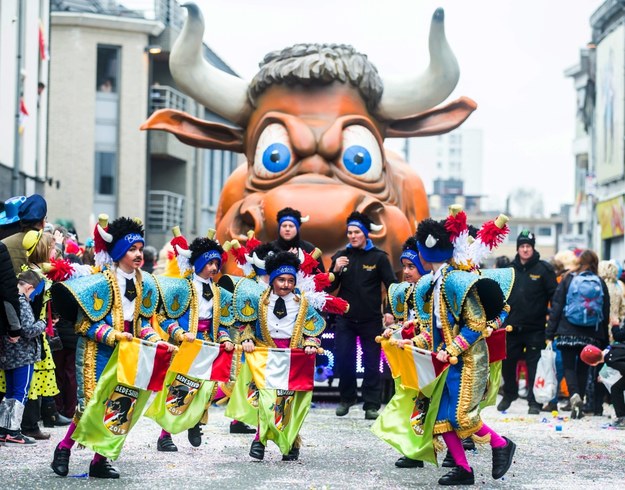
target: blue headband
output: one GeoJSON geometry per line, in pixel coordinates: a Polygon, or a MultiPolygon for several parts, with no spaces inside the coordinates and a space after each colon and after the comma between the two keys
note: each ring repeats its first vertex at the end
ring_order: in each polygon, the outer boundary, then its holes
{"type": "Polygon", "coordinates": [[[219,263],[218,269],[220,268],[222,259],[221,254],[216,250],[209,250],[198,257],[193,264],[196,273],[199,274],[210,261],[217,259],[219,263]]]}
{"type": "Polygon", "coordinates": [[[283,222],[288,221],[293,223],[298,231],[299,231],[300,226],[301,224],[299,220],[298,220],[293,216],[288,215],[283,217],[279,220],[279,225],[281,226],[283,222]]]}
{"type": "Polygon", "coordinates": [[[273,280],[277,277],[284,274],[292,275],[295,279],[297,275],[297,269],[290,265],[282,265],[270,273],[269,284],[272,284],[273,280]]]}
{"type": "Polygon", "coordinates": [[[132,233],[126,235],[115,243],[109,253],[114,262],[118,262],[127,252],[134,244],[139,242],[143,244],[145,243],[143,236],[137,233],[132,233]]]}
{"type": "Polygon", "coordinates": [[[419,253],[411,249],[407,249],[403,251],[400,257],[400,262],[402,259],[406,259],[413,263],[417,269],[420,275],[424,275],[427,274],[420,260],[419,253]]]}
{"type": "Polygon", "coordinates": [[[369,233],[369,231],[366,227],[361,221],[356,220],[352,220],[347,223],[347,227],[351,226],[355,226],[357,227],[363,232],[366,237],[368,237],[369,233]]]}
{"type": "Polygon", "coordinates": [[[419,242],[418,241],[417,245],[419,252],[421,258],[428,262],[433,263],[439,263],[444,262],[452,258],[453,254],[453,248],[448,249],[434,248],[429,248],[419,242]]]}

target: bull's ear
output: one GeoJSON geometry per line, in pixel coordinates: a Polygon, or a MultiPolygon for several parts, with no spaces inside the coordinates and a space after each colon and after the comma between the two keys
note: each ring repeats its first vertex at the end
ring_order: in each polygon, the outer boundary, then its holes
{"type": "Polygon", "coordinates": [[[394,121],[389,124],[386,130],[385,137],[397,137],[406,138],[410,137],[429,136],[447,133],[461,125],[478,106],[471,98],[462,97],[448,104],[417,115],[412,117],[394,121]]]}
{"type": "Polygon", "coordinates": [[[162,130],[174,134],[180,141],[191,146],[210,149],[229,150],[235,152],[243,152],[243,130],[221,123],[202,120],[191,116],[181,111],[166,109],[155,111],[141,126],[140,130],[162,130]]]}

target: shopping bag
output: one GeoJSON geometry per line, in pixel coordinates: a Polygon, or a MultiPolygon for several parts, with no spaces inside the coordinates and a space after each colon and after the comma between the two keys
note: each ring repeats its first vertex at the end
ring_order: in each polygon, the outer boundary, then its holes
{"type": "Polygon", "coordinates": [[[550,343],[545,349],[541,351],[541,357],[538,363],[533,389],[534,395],[536,402],[543,404],[548,402],[554,399],[557,393],[556,358],[556,354],[553,350],[550,343]]]}
{"type": "Polygon", "coordinates": [[[611,389],[614,384],[621,379],[622,376],[620,372],[604,364],[599,373],[600,380],[604,385],[609,392],[611,392],[611,389]]]}

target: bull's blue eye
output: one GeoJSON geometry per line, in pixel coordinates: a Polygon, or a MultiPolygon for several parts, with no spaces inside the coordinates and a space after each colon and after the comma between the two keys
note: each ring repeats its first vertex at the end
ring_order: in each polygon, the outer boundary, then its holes
{"type": "Polygon", "coordinates": [[[271,143],[264,151],[262,157],[262,163],[267,170],[274,173],[278,173],[284,171],[289,166],[291,159],[291,153],[288,147],[281,143],[271,143]]]}
{"type": "Polygon", "coordinates": [[[362,146],[358,145],[354,145],[345,149],[343,156],[343,164],[347,170],[355,175],[363,175],[371,168],[372,160],[370,152],[362,146]]]}

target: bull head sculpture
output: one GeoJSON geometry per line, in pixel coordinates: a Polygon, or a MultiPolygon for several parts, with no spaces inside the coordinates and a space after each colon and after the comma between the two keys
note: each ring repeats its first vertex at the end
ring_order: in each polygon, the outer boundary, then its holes
{"type": "Polygon", "coordinates": [[[233,125],[201,120],[175,110],[162,110],[153,114],[141,128],[170,131],[186,144],[198,147],[243,152],[247,158],[247,165],[239,166],[224,185],[217,213],[217,235],[220,242],[244,236],[252,228],[259,240],[268,241],[277,237],[276,213],[289,205],[311,217],[301,233],[324,251],[325,262],[336,250],[345,247],[345,218],[354,210],[367,214],[374,222],[384,225],[382,231],[371,233],[371,238],[398,263],[402,243],[415,229],[416,223],[429,215],[426,195],[421,179],[402,159],[383,148],[384,138],[426,136],[446,133],[458,127],[477,106],[465,96],[442,107],[434,107],[445,100],[453,90],[459,78],[458,64],[445,38],[443,9],[439,9],[433,14],[429,38],[430,64],[421,76],[399,81],[384,80],[363,54],[346,45],[299,44],[267,55],[251,83],[221,71],[204,60],[202,55],[203,17],[197,5],[187,3],[188,18],[170,56],[170,69],[179,88],[207,108],[231,121],[233,125]]]}

